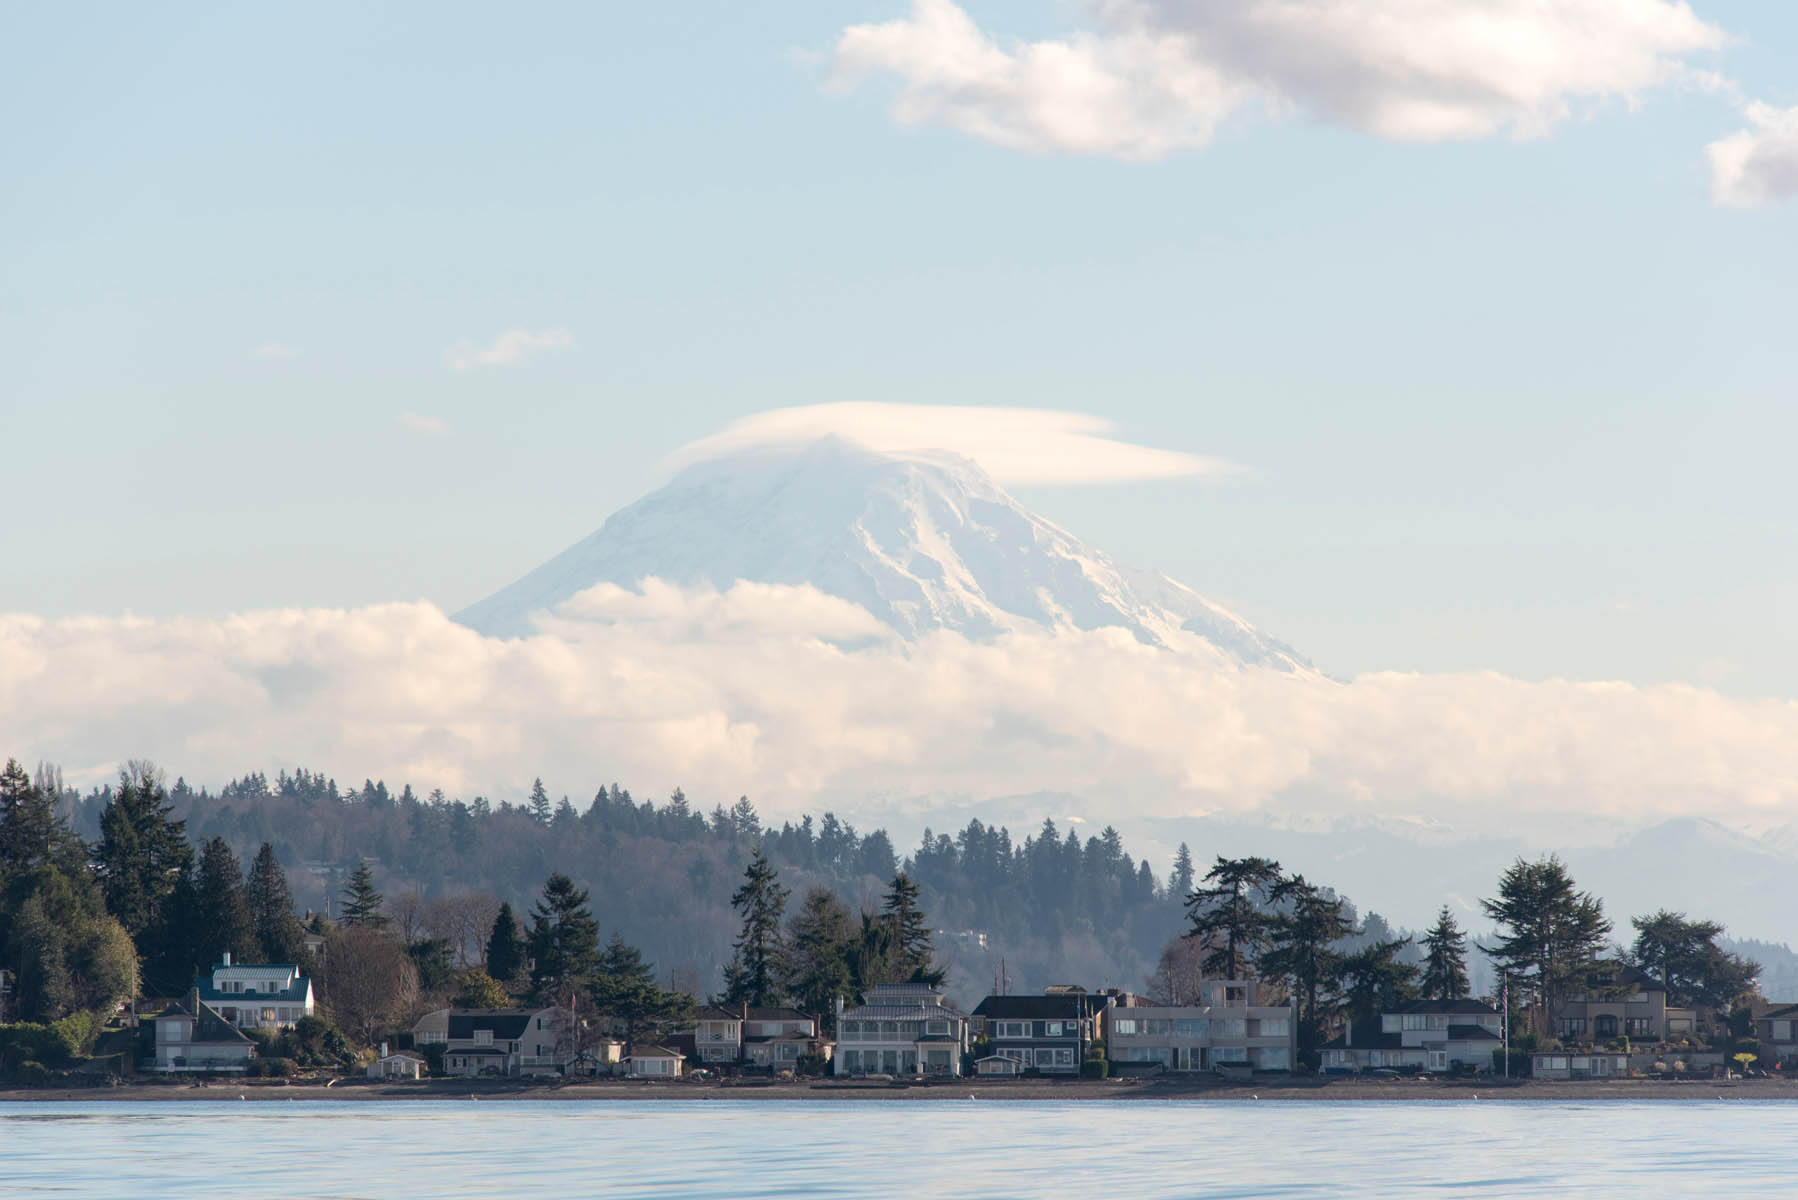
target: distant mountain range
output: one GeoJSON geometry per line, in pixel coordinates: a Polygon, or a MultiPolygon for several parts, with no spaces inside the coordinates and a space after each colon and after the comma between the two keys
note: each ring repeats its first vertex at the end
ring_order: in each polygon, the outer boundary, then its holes
{"type": "Polygon", "coordinates": [[[1019,630],[1122,628],[1142,642],[1185,653],[1214,653],[1227,663],[1304,673],[1314,670],[1297,652],[1199,594],[1161,574],[1127,568],[1018,504],[970,460],[942,452],[877,453],[835,436],[798,445],[758,448],[690,466],[664,487],[611,516],[596,532],[502,590],[455,615],[457,621],[492,637],[519,637],[534,632],[533,618],[600,582],[634,588],[646,577],[726,589],[738,581],[811,586],[863,608],[907,639],[946,629],[981,641],[1019,630]]]}

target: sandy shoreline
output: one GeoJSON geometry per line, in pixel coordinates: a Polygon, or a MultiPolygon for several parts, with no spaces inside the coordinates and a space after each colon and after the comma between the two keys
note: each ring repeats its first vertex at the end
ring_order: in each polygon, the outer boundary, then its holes
{"type": "Polygon", "coordinates": [[[323,1084],[252,1079],[214,1082],[207,1086],[160,1081],[104,1087],[0,1090],[0,1103],[49,1102],[324,1101],[351,1103],[405,1100],[556,1101],[708,1101],[813,1100],[875,1102],[984,1101],[1435,1101],[1440,1102],[1515,1101],[1798,1100],[1798,1082],[1781,1080],[1692,1081],[1626,1080],[1578,1082],[1311,1079],[1306,1078],[1235,1084],[1205,1080],[979,1081],[906,1085],[847,1081],[743,1082],[609,1082],[560,1085],[438,1079],[414,1084],[344,1081],[327,1088],[323,1084]]]}

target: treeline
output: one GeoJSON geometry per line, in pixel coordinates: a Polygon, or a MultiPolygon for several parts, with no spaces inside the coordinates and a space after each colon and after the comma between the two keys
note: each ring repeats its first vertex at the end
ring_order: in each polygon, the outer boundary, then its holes
{"type": "MultiPolygon", "coordinates": [[[[1469,937],[1445,904],[1432,928],[1420,937],[1371,935],[1341,898],[1266,858],[1219,859],[1187,895],[1188,929],[1163,952],[1154,988],[1177,1004],[1195,993],[1199,978],[1257,978],[1282,985],[1296,1008],[1301,1064],[1315,1067],[1317,1047],[1344,1028],[1376,1033],[1379,1016],[1419,1000],[1452,1001],[1470,996],[1469,937]]],[[[1535,861],[1519,860],[1502,874],[1480,908],[1495,925],[1493,936],[1476,948],[1495,966],[1508,1000],[1521,1051],[1555,1041],[1554,1015],[1574,995],[1637,990],[1616,977],[1614,966],[1633,967],[1665,988],[1670,1006],[1725,1013],[1752,994],[1760,966],[1721,947],[1722,925],[1664,910],[1631,919],[1633,940],[1621,945],[1600,898],[1579,889],[1561,859],[1552,855],[1535,861]]]]}
{"type": "MultiPolygon", "coordinates": [[[[1167,941],[1179,931],[1191,867],[1174,863],[1165,882],[1148,862],[1131,855],[1113,828],[1084,838],[1049,821],[1022,838],[975,819],[954,835],[928,831],[908,856],[880,828],[864,832],[831,812],[765,825],[747,797],[703,810],[678,790],[663,800],[640,799],[615,783],[599,788],[581,805],[538,784],[516,799],[454,798],[374,781],[343,788],[326,775],[303,769],[270,777],[254,772],[212,793],[178,779],[166,789],[165,802],[192,842],[221,839],[245,862],[266,842],[286,869],[300,908],[333,912],[348,871],[366,858],[397,916],[429,921],[439,937],[459,923],[459,963],[470,960],[474,933],[503,900],[521,912],[549,874],[565,874],[588,892],[607,929],[618,930],[682,986],[704,995],[722,988],[735,920],[729,897],[757,846],[798,895],[824,886],[854,912],[872,906],[902,868],[917,883],[934,928],[976,935],[945,949],[944,967],[955,990],[983,994],[1002,964],[1014,990],[1076,980],[1138,988],[1167,941]],[[457,919],[445,906],[468,909],[457,919]]],[[[118,799],[120,784],[82,794],[58,790],[76,832],[98,841],[102,814],[118,799]]]]}

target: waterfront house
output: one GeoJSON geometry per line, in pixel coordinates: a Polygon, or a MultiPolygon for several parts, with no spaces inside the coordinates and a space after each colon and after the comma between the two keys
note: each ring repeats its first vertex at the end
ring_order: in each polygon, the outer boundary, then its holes
{"type": "Polygon", "coordinates": [[[197,978],[195,984],[201,1001],[215,1009],[225,1019],[241,1029],[267,1029],[290,1028],[302,1017],[313,1015],[316,1008],[311,980],[294,964],[260,964],[234,963],[231,952],[226,951],[208,975],[197,978]]]}
{"type": "Polygon", "coordinates": [[[802,1056],[831,1057],[831,1044],[820,1037],[817,1019],[796,1009],[780,1007],[753,1007],[745,1005],[732,1009],[709,1005],[697,1011],[692,1037],[699,1059],[709,1065],[739,1064],[775,1070],[795,1070],[802,1056]]]}
{"type": "Polygon", "coordinates": [[[1482,1001],[1466,998],[1452,1001],[1423,1000],[1381,1015],[1379,1026],[1352,1027],[1319,1049],[1324,1073],[1337,1074],[1380,1068],[1413,1068],[1434,1074],[1461,1069],[1491,1069],[1494,1051],[1503,1045],[1503,1018],[1497,1009],[1482,1001]]]}
{"type": "Polygon", "coordinates": [[[1755,1035],[1761,1043],[1758,1066],[1769,1069],[1778,1064],[1789,1069],[1798,1063],[1798,1004],[1770,1003],[1762,1001],[1754,1005],[1753,1026],[1755,1035]]]}
{"type": "Polygon", "coordinates": [[[864,991],[862,1004],[845,1010],[841,997],[837,1003],[838,1046],[831,1065],[835,1075],[873,1074],[961,1076],[968,1035],[968,1016],[947,1003],[940,989],[911,983],[872,986],[864,991]]]}
{"type": "Polygon", "coordinates": [[[576,1057],[568,1012],[554,1007],[535,1009],[440,1009],[426,1014],[414,1025],[414,1042],[420,1046],[441,1046],[445,1074],[468,1076],[534,1076],[560,1074],[576,1057]]]}
{"type": "Polygon", "coordinates": [[[1290,1071],[1296,1052],[1296,1022],[1289,1004],[1263,1003],[1263,985],[1256,981],[1207,980],[1199,987],[1200,1004],[1179,1006],[1115,1005],[1103,1010],[1101,1018],[1107,1053],[1114,1065],[1157,1065],[1169,1071],[1290,1071]]]}
{"type": "Polygon", "coordinates": [[[191,989],[186,997],[171,1004],[153,1018],[154,1055],[148,1069],[166,1073],[195,1072],[244,1072],[254,1052],[253,1041],[233,1023],[203,1001],[197,989],[191,989]]]}
{"type": "Polygon", "coordinates": [[[989,995],[972,1011],[972,1025],[985,1039],[991,1056],[1012,1059],[1021,1070],[1032,1070],[1046,1074],[1077,1074],[1096,1035],[1092,1001],[1098,999],[1077,988],[1062,988],[1040,995],[989,995]]]}
{"type": "Polygon", "coordinates": [[[1597,1051],[1569,1052],[1564,1050],[1531,1054],[1531,1077],[1540,1080],[1556,1081],[1612,1078],[1628,1076],[1631,1056],[1624,1052],[1597,1051]]]}
{"type": "Polygon", "coordinates": [[[975,1075],[984,1078],[1016,1078],[1023,1069],[1019,1060],[1013,1057],[998,1055],[989,1055],[975,1060],[975,1075]]]}
{"type": "Polygon", "coordinates": [[[1697,1030],[1697,1014],[1694,1009],[1669,1006],[1666,988],[1645,973],[1618,962],[1598,962],[1587,976],[1584,989],[1568,996],[1554,1015],[1553,1034],[1563,1042],[1597,1044],[1624,1037],[1637,1041],[1660,1042],[1691,1037],[1697,1030]]]}

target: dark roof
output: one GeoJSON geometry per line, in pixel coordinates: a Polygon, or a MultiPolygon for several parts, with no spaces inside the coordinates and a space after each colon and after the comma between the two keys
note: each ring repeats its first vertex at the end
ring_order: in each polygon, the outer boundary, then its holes
{"type": "Polygon", "coordinates": [[[1482,1026],[1476,1025],[1465,1025],[1449,1024],[1447,1031],[1448,1040],[1455,1041],[1487,1040],[1496,1041],[1502,1041],[1501,1036],[1482,1026]]]}
{"type": "Polygon", "coordinates": [[[988,995],[974,1010],[974,1015],[1001,1020],[1059,1020],[1076,1019],[1087,1014],[1083,996],[1079,994],[1056,995],[988,995]]]}
{"type": "Polygon", "coordinates": [[[695,1020],[726,1020],[739,1021],[743,1019],[740,1011],[727,1010],[717,1006],[708,1005],[698,1009],[695,1014],[695,1020]]]}
{"type": "Polygon", "coordinates": [[[249,1043],[253,1040],[203,1001],[198,999],[196,993],[191,993],[186,999],[176,1001],[156,1016],[161,1017],[187,1016],[196,1018],[189,1042],[202,1043],[249,1043]]]}
{"type": "Polygon", "coordinates": [[[1353,1030],[1352,1045],[1348,1039],[1340,1035],[1319,1047],[1320,1050],[1341,1050],[1404,1049],[1402,1035],[1396,1032],[1388,1033],[1382,1031],[1377,1023],[1369,1023],[1353,1030]]]}
{"type": "Polygon", "coordinates": [[[503,1048],[483,1045],[470,1047],[452,1048],[446,1050],[445,1054],[460,1055],[507,1056],[508,1052],[503,1048]]]}
{"type": "Polygon", "coordinates": [[[537,1010],[474,1010],[458,1011],[452,1010],[448,1019],[447,1037],[451,1040],[470,1040],[477,1030],[488,1030],[498,1039],[513,1040],[519,1038],[529,1029],[531,1020],[537,1015],[537,1010]]]}
{"type": "Polygon", "coordinates": [[[1798,1003],[1787,1003],[1775,1002],[1755,1014],[1759,1019],[1776,1018],[1783,1019],[1798,1016],[1798,1003]]]}
{"type": "Polygon", "coordinates": [[[666,1046],[650,1044],[635,1044],[630,1047],[630,1057],[683,1057],[679,1051],[666,1046]]]}
{"type": "Polygon", "coordinates": [[[668,1049],[676,1051],[684,1057],[698,1058],[696,1039],[693,1034],[676,1034],[666,1038],[662,1044],[668,1049]]]}
{"type": "Polygon", "coordinates": [[[1420,1000],[1392,1011],[1399,1013],[1421,1014],[1474,1015],[1483,1015],[1494,1016],[1499,1015],[1498,1010],[1483,1001],[1470,998],[1464,998],[1450,1001],[1432,1000],[1420,1000]]]}
{"type": "Polygon", "coordinates": [[[1587,987],[1594,990],[1620,989],[1633,987],[1643,991],[1665,991],[1663,985],[1637,968],[1613,961],[1596,963],[1586,976],[1587,987]]]}

